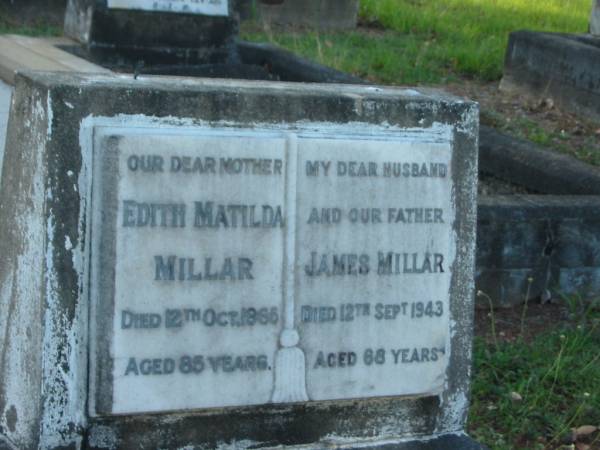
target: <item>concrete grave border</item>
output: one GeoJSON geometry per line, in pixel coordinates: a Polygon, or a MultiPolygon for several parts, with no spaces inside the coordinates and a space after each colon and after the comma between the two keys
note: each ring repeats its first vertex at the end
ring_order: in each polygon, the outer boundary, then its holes
{"type": "MultiPolygon", "coordinates": [[[[490,297],[496,306],[510,307],[524,302],[529,291],[529,299],[539,298],[543,301],[563,295],[593,298],[600,295],[600,176],[600,169],[582,162],[572,157],[541,148],[533,143],[514,138],[482,125],[480,129],[479,173],[489,174],[539,193],[535,195],[481,196],[478,200],[478,238],[476,287],[490,297]]],[[[487,299],[480,299],[480,306],[489,307],[487,299]]]]}
{"type": "Polygon", "coordinates": [[[0,252],[7,256],[0,261],[1,313],[3,334],[0,338],[2,354],[0,378],[0,424],[2,431],[19,448],[53,448],[64,446],[95,448],[172,448],[195,444],[210,449],[220,445],[253,446],[304,445],[321,447],[350,446],[357,448],[415,448],[416,443],[406,443],[407,437],[429,436],[451,448],[478,448],[463,432],[468,407],[473,317],[473,279],[475,249],[478,112],[477,105],[433,91],[357,86],[257,82],[157,77],[141,77],[30,72],[17,75],[2,185],[2,213],[0,217],[0,252]],[[363,400],[333,401],[178,413],[90,418],[85,414],[87,397],[89,312],[86,272],[90,234],[87,183],[92,173],[80,146],[80,126],[85,117],[125,117],[140,115],[177,123],[177,117],[216,122],[233,118],[251,127],[253,123],[310,122],[356,122],[425,129],[437,123],[452,127],[454,143],[453,167],[457,216],[455,230],[459,237],[456,264],[465,269],[453,271],[450,317],[451,355],[444,394],[430,397],[392,397],[363,400]]]}
{"type": "Polygon", "coordinates": [[[594,120],[600,120],[600,37],[587,34],[546,33],[521,30],[510,34],[505,60],[504,73],[500,89],[509,92],[516,92],[528,98],[539,99],[550,97],[561,107],[594,120]]]}

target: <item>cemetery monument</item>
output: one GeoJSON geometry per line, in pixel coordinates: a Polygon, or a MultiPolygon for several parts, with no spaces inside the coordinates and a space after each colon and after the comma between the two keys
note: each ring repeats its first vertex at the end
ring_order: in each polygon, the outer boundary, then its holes
{"type": "MultiPolygon", "coordinates": [[[[27,72],[17,75],[0,190],[0,304],[0,433],[5,444],[17,448],[249,448],[286,446],[374,448],[482,448],[464,433],[470,382],[476,212],[478,105],[435,91],[383,87],[92,74],[27,72]]],[[[232,17],[225,0],[218,2],[164,1],[155,9],[223,17],[232,17]]],[[[138,2],[109,2],[103,12],[111,16],[113,7],[139,9],[138,2]]]]}
{"type": "Polygon", "coordinates": [[[301,2],[293,0],[256,0],[254,4],[255,12],[261,22],[268,25],[300,27],[304,26],[312,28],[325,29],[351,29],[356,27],[359,7],[359,0],[305,0],[301,2]]]}
{"type": "Polygon", "coordinates": [[[527,98],[539,101],[549,97],[561,108],[579,115],[589,120],[600,120],[600,31],[600,4],[594,0],[590,23],[590,33],[577,34],[538,32],[527,30],[520,30],[511,32],[506,52],[503,78],[499,89],[509,92],[516,92],[527,98]]]}

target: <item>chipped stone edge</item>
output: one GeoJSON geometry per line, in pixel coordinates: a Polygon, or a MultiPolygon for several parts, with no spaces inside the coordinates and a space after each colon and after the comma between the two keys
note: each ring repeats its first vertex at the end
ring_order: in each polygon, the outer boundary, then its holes
{"type": "MultiPolygon", "coordinates": [[[[45,264],[45,298],[44,335],[42,347],[42,385],[43,413],[41,419],[40,448],[52,448],[70,444],[80,448],[82,443],[81,429],[85,428],[86,418],[84,407],[87,391],[87,346],[88,334],[87,330],[88,312],[87,302],[82,294],[86,288],[83,277],[86,258],[86,250],[83,244],[88,234],[84,232],[86,199],[80,197],[81,202],[78,223],[78,241],[72,243],[68,235],[58,236],[56,226],[61,219],[48,205],[45,214],[46,225],[45,264]],[[71,321],[61,309],[60,287],[56,277],[60,268],[54,266],[55,245],[60,242],[64,243],[65,251],[70,252],[74,268],[77,274],[77,283],[80,301],[76,304],[75,314],[71,321]]],[[[52,139],[53,114],[51,91],[48,91],[47,114],[48,118],[47,137],[49,143],[52,139]]],[[[46,183],[46,199],[53,200],[54,190],[61,188],[48,176],[46,183]]],[[[73,180],[72,189],[76,192],[82,193],[81,184],[73,180]]],[[[70,170],[66,176],[74,179],[74,175],[70,170]]],[[[85,163],[82,167],[82,173],[85,172],[85,163]]]]}

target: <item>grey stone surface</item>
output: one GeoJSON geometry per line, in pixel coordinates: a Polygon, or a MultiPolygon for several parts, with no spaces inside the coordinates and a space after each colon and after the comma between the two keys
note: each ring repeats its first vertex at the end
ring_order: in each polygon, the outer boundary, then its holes
{"type": "Polygon", "coordinates": [[[550,97],[561,107],[592,120],[600,120],[600,38],[590,35],[577,35],[523,31],[517,31],[510,34],[505,60],[504,75],[500,87],[504,90],[517,92],[528,98],[539,99],[550,97]]]}
{"type": "MultiPolygon", "coordinates": [[[[0,337],[0,426],[19,448],[57,448],[63,446],[95,448],[177,448],[194,445],[214,448],[227,445],[237,448],[285,445],[342,446],[359,441],[374,446],[380,441],[400,443],[401,438],[460,433],[464,426],[468,405],[472,323],[477,157],[477,106],[427,89],[420,91],[364,86],[277,84],[216,80],[188,80],[178,83],[169,78],[67,75],[28,73],[18,75],[13,113],[17,125],[9,130],[5,164],[11,165],[1,184],[0,250],[4,256],[0,262],[0,316],[4,332],[0,337]],[[137,122],[154,123],[155,134],[161,126],[168,137],[173,130],[207,130],[216,126],[245,129],[250,137],[258,129],[283,129],[292,135],[313,122],[315,133],[327,124],[372,129],[371,138],[377,139],[379,127],[421,135],[440,128],[451,130],[452,158],[449,170],[456,216],[452,229],[457,250],[451,269],[448,318],[450,351],[442,392],[407,397],[399,396],[285,403],[198,410],[166,414],[97,415],[88,407],[88,365],[104,365],[111,374],[111,360],[88,359],[88,345],[102,344],[87,337],[97,335],[96,321],[89,322],[89,300],[97,283],[87,272],[101,230],[92,226],[92,211],[109,221],[115,209],[96,209],[99,191],[91,191],[98,172],[93,163],[93,149],[86,123],[101,131],[103,119],[122,128],[137,122]]],[[[146,264],[143,257],[123,270],[142,270],[134,266],[146,264]]],[[[287,348],[296,346],[284,333],[281,344],[287,348]]],[[[325,351],[344,351],[344,345],[325,351]]],[[[372,198],[365,192],[355,198],[372,198]]],[[[152,151],[141,144],[140,151],[152,151]]],[[[118,238],[107,242],[127,242],[118,238]]],[[[136,335],[152,332],[142,329],[136,335]]]]}
{"type": "MultiPolygon", "coordinates": [[[[591,196],[515,195],[511,196],[485,196],[478,199],[477,267],[476,288],[487,294],[497,306],[508,307],[523,303],[529,290],[529,299],[541,298],[546,301],[550,296],[571,295],[593,298],[599,294],[600,264],[600,242],[597,237],[600,230],[600,196],[591,196]]],[[[481,306],[487,307],[487,300],[482,298],[479,302],[481,306]]]]}
{"type": "Polygon", "coordinates": [[[592,35],[600,36],[600,0],[593,0],[593,4],[592,9],[590,21],[590,31],[592,35]]]}
{"type": "Polygon", "coordinates": [[[302,26],[324,29],[347,29],[356,27],[359,4],[359,0],[306,0],[301,2],[293,0],[268,1],[262,0],[256,0],[256,10],[259,20],[267,24],[302,26]]]}
{"type": "Polygon", "coordinates": [[[0,435],[0,450],[17,450],[15,446],[10,443],[1,433],[0,435]]]}
{"type": "Polygon", "coordinates": [[[0,80],[0,181],[1,179],[6,133],[8,125],[9,111],[12,92],[12,87],[5,83],[0,80]]]}

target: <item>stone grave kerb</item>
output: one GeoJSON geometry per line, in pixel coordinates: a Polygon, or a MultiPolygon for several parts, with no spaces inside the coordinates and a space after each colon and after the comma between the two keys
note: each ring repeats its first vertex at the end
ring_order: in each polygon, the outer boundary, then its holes
{"type": "MultiPolygon", "coordinates": [[[[476,209],[478,105],[434,91],[360,86],[254,82],[218,80],[185,80],[161,77],[65,74],[33,72],[17,75],[1,188],[0,241],[1,328],[0,421],[2,432],[19,448],[133,448],[154,447],[175,448],[199,444],[211,449],[227,443],[243,447],[272,444],[325,446],[333,442],[365,446],[450,435],[452,439],[462,439],[468,409],[471,366],[476,209]],[[358,124],[369,127],[398,127],[420,133],[438,127],[448,129],[451,146],[452,201],[457,213],[451,229],[458,243],[452,268],[449,309],[449,352],[442,392],[434,395],[384,397],[226,408],[165,414],[89,415],[89,365],[90,327],[89,280],[90,244],[95,238],[91,227],[92,147],[88,145],[95,128],[110,124],[124,127],[134,122],[155,129],[177,127],[236,126],[248,129],[283,126],[293,133],[311,123],[358,124]]],[[[456,442],[453,448],[468,448],[456,442]]]]}

